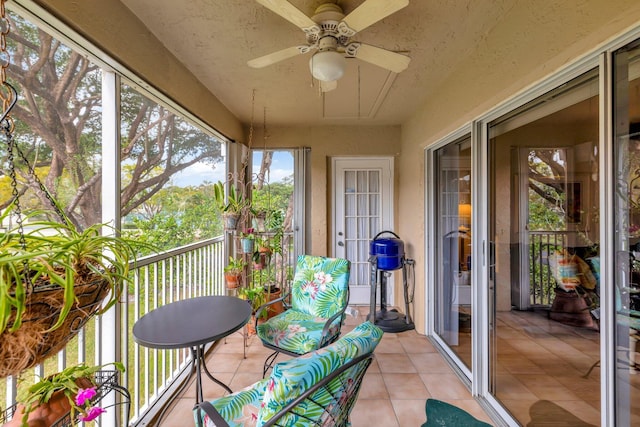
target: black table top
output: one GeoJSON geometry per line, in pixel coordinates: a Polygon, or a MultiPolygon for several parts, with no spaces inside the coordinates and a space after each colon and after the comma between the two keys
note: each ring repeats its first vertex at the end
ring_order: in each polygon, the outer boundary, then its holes
{"type": "Polygon", "coordinates": [[[227,336],[243,327],[248,321],[252,313],[250,304],[246,301],[235,297],[223,296],[206,296],[177,301],[160,307],[144,315],[133,325],[133,335],[135,342],[146,347],[162,349],[172,349],[198,346],[227,336]]]}

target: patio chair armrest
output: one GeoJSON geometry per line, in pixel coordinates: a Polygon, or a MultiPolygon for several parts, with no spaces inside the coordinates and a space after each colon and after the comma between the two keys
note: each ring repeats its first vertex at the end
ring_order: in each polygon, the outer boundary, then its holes
{"type": "Polygon", "coordinates": [[[205,412],[214,423],[216,427],[230,427],[226,420],[224,420],[220,414],[216,409],[209,401],[204,401],[194,406],[194,409],[198,409],[197,415],[198,423],[198,427],[204,427],[202,422],[203,418],[200,411],[205,412]]]}

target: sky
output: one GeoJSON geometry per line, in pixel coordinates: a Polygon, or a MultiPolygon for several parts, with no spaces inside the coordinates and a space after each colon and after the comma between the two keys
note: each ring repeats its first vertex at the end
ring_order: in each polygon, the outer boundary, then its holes
{"type": "MultiPolygon", "coordinates": [[[[172,181],[174,185],[182,187],[191,186],[197,186],[201,184],[205,181],[214,182],[226,180],[224,162],[214,165],[202,163],[197,163],[173,176],[172,181]]],[[[292,175],[293,171],[293,158],[291,152],[285,151],[275,151],[273,156],[270,174],[268,178],[270,183],[279,182],[284,178],[292,175]]],[[[259,171],[259,159],[262,157],[254,157],[253,171],[254,175],[259,171]]]]}

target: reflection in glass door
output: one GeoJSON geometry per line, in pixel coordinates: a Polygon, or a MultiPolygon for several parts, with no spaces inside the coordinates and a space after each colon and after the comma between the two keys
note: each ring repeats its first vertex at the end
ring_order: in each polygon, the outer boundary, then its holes
{"type": "Polygon", "coordinates": [[[617,175],[614,179],[614,218],[616,222],[613,229],[615,254],[614,283],[615,304],[616,384],[616,426],[625,426],[640,425],[640,358],[637,353],[640,336],[640,41],[616,52],[614,56],[614,122],[616,126],[614,130],[614,171],[617,175]]]}
{"type": "Polygon", "coordinates": [[[471,287],[471,236],[472,232],[471,215],[471,151],[470,136],[435,151],[435,193],[437,197],[435,216],[436,220],[436,285],[435,289],[436,305],[435,331],[450,347],[470,370],[471,366],[471,320],[472,310],[471,287]]]}
{"type": "Polygon", "coordinates": [[[488,190],[489,220],[488,227],[490,327],[489,391],[521,425],[600,425],[600,378],[599,283],[597,279],[599,260],[599,180],[598,167],[599,115],[598,74],[594,70],[572,81],[489,124],[489,173],[488,190]]]}

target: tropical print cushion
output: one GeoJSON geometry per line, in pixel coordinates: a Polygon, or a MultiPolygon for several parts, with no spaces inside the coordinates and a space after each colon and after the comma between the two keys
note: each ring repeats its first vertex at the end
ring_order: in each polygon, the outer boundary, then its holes
{"type": "MultiPolygon", "coordinates": [[[[268,379],[264,379],[238,392],[217,399],[210,402],[227,422],[232,427],[254,427],[256,424],[260,407],[266,388],[268,379]]],[[[206,414],[203,421],[203,427],[216,427],[206,414]]],[[[194,414],[196,425],[198,425],[198,410],[194,414]]]]}
{"type": "Polygon", "coordinates": [[[317,317],[329,318],[346,306],[347,302],[350,267],[350,262],[345,259],[306,255],[299,255],[291,292],[291,305],[294,310],[317,317]]]}
{"type": "MultiPolygon", "coordinates": [[[[355,328],[333,344],[294,359],[276,364],[268,381],[258,417],[257,426],[261,426],[302,393],[339,367],[360,355],[372,352],[382,338],[383,332],[377,327],[369,322],[365,322],[355,328]]],[[[325,390],[321,390],[309,399],[321,405],[307,403],[304,412],[306,418],[317,419],[322,416],[323,411],[322,406],[329,403],[332,398],[325,390]]],[[[295,414],[287,414],[279,423],[280,425],[295,426],[309,426],[309,421],[305,419],[299,419],[295,414]]],[[[336,392],[338,384],[335,380],[328,388],[336,392]]],[[[347,396],[338,396],[338,399],[345,400],[347,396]]]]}
{"type": "Polygon", "coordinates": [[[303,313],[290,309],[280,314],[257,326],[257,334],[263,342],[288,351],[299,354],[304,354],[322,347],[336,338],[340,331],[341,318],[336,319],[333,324],[324,340],[322,336],[323,328],[328,319],[315,317],[309,314],[303,313]]]}

